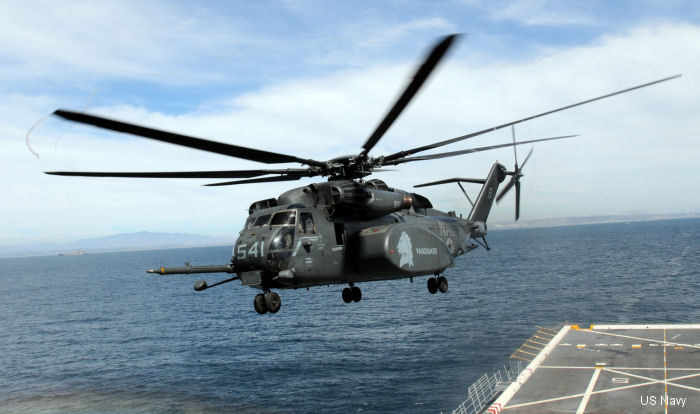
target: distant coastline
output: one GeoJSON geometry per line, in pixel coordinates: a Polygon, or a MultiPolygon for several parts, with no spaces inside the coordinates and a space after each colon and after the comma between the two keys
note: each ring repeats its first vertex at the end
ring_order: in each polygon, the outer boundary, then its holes
{"type": "MultiPolygon", "coordinates": [[[[20,245],[0,246],[0,258],[41,256],[54,255],[75,255],[77,251],[83,254],[130,251],[136,251],[170,249],[216,246],[232,246],[235,242],[235,236],[227,237],[218,237],[180,233],[154,233],[153,232],[125,233],[64,243],[41,243],[26,245],[20,245]]],[[[489,230],[521,229],[532,228],[583,225],[628,222],[700,218],[700,213],[686,213],[682,214],[635,215],[621,215],[555,218],[534,220],[521,220],[516,223],[489,223],[489,230]]]]}
{"type": "Polygon", "coordinates": [[[125,233],[81,240],[65,243],[39,243],[27,245],[0,246],[0,258],[57,255],[68,256],[87,254],[126,251],[135,251],[168,249],[215,246],[233,246],[236,237],[218,237],[181,233],[154,233],[153,232],[125,233]]]}
{"type": "Polygon", "coordinates": [[[550,227],[584,225],[613,223],[634,222],[664,220],[700,218],[700,213],[685,213],[681,214],[668,214],[646,215],[617,215],[601,216],[579,217],[569,217],[531,220],[521,220],[516,223],[489,223],[489,230],[528,228],[550,227]]]}

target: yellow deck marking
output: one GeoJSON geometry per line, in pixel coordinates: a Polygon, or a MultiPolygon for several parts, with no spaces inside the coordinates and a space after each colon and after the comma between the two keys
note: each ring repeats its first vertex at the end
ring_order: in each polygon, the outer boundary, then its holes
{"type": "Polygon", "coordinates": [[[607,335],[617,337],[632,339],[643,341],[653,342],[665,345],[674,346],[680,346],[698,349],[700,349],[700,344],[693,345],[673,342],[668,343],[664,341],[647,338],[643,338],[625,335],[611,333],[599,331],[589,331],[585,330],[584,332],[591,332],[596,334],[607,335]]]}

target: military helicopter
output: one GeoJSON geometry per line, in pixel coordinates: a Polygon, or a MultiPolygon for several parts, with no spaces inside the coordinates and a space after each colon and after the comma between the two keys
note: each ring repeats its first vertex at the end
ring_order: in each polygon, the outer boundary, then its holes
{"type": "Polygon", "coordinates": [[[216,186],[299,180],[304,177],[326,176],[328,180],[292,189],[274,198],[257,201],[250,205],[248,218],[235,243],[230,264],[210,266],[159,267],[146,272],[160,274],[228,273],[234,276],[211,285],[202,280],[195,282],[194,290],[200,291],[235,280],[262,291],[254,297],[254,309],[260,314],[279,312],[282,298],[273,289],[293,289],[335,284],[348,285],[341,292],[345,303],[360,302],[363,294],[356,283],[415,277],[428,275],[427,288],[431,294],[448,291],[448,282],[443,273],[453,265],[455,258],[481,246],[488,250],[486,222],[494,200],[499,201],[515,186],[515,220],[520,216],[520,182],[522,170],[532,153],[532,148],[522,164],[518,166],[516,146],[536,142],[569,138],[576,135],[552,137],[517,142],[513,131],[513,142],[428,155],[414,155],[567,109],[669,80],[681,75],[672,76],[457,137],[383,156],[369,156],[370,152],[402,112],[454,42],[458,35],[448,35],[435,44],[395,103],[366,141],[360,153],[322,161],[202,139],[131,124],[81,112],[58,109],[53,114],[68,120],[105,129],[266,164],[299,163],[305,168],[172,172],[92,172],[54,171],[45,173],[54,175],[96,177],[237,179],[205,185],[216,186]],[[386,166],[451,157],[510,146],[514,147],[515,165],[512,172],[496,161],[484,179],[456,177],[414,186],[422,187],[456,182],[473,207],[466,218],[434,209],[428,198],[418,194],[390,187],[380,179],[363,179],[386,166]],[[461,183],[480,183],[481,189],[473,202],[461,183]],[[497,195],[499,185],[509,176],[510,180],[497,195]]]}

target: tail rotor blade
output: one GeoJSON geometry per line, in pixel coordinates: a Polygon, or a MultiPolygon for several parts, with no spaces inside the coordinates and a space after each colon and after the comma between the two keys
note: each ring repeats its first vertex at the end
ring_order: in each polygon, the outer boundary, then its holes
{"type": "Polygon", "coordinates": [[[500,202],[500,201],[515,184],[516,182],[514,178],[513,177],[498,195],[496,199],[496,202],[500,202]]]}
{"type": "Polygon", "coordinates": [[[519,218],[520,212],[520,183],[519,181],[515,181],[515,185],[516,193],[515,192],[516,198],[515,214],[515,218],[516,222],[519,218]]]}
{"type": "MultiPolygon", "coordinates": [[[[534,149],[534,146],[529,152],[525,159],[520,167],[520,169],[524,168],[525,165],[528,160],[532,154],[534,149]]],[[[516,161],[516,166],[517,164],[517,159],[516,161]]]]}

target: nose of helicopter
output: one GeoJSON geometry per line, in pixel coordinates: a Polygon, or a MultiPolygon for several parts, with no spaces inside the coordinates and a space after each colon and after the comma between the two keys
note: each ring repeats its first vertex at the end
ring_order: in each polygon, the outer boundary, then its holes
{"type": "Polygon", "coordinates": [[[271,228],[255,231],[243,232],[239,237],[234,246],[232,254],[232,262],[237,271],[249,271],[258,270],[270,274],[276,275],[282,271],[287,270],[293,246],[295,233],[293,226],[272,226],[271,228]]]}

